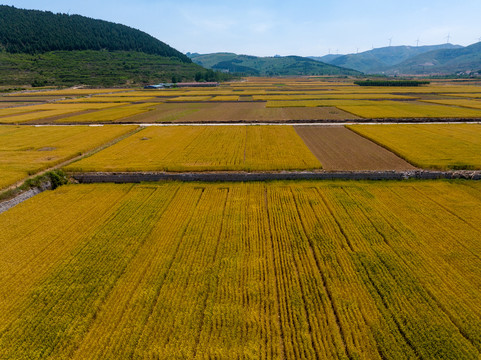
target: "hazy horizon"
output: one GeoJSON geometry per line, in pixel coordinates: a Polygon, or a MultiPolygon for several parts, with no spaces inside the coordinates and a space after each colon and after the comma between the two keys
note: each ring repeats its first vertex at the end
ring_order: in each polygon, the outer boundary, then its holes
{"type": "Polygon", "coordinates": [[[409,0],[403,2],[374,0],[361,2],[352,0],[319,2],[308,0],[300,0],[295,3],[266,0],[250,0],[232,4],[219,1],[172,0],[98,1],[87,0],[82,2],[52,0],[46,4],[31,0],[3,1],[2,4],[20,8],[44,10],[60,13],[76,14],[123,24],[143,31],[166,43],[182,52],[202,53],[227,52],[260,56],[288,55],[313,56],[354,53],[387,46],[412,45],[434,45],[448,42],[466,46],[480,41],[481,27],[478,17],[481,12],[481,2],[472,0],[463,1],[463,6],[454,7],[451,1],[409,0]]]}

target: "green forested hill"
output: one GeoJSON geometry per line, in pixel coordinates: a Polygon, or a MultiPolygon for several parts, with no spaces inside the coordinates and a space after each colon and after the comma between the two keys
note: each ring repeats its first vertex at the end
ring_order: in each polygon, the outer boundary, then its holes
{"type": "Polygon", "coordinates": [[[211,54],[190,54],[193,61],[198,64],[216,70],[252,76],[275,76],[298,75],[361,75],[359,71],[354,70],[328,64],[308,58],[296,56],[292,56],[260,57],[244,55],[239,55],[231,53],[215,53],[211,54]]]}
{"type": "Polygon", "coordinates": [[[445,49],[428,52],[409,59],[386,70],[386,74],[418,74],[422,75],[437,74],[473,73],[481,73],[481,41],[466,47],[455,49],[445,49]]]}
{"type": "Polygon", "coordinates": [[[440,44],[442,45],[419,46],[392,46],[374,49],[356,54],[351,54],[335,57],[325,58],[321,58],[321,60],[330,64],[349,68],[364,72],[365,73],[381,73],[391,66],[402,63],[404,61],[417,56],[421,54],[436,50],[445,49],[454,49],[461,48],[461,46],[449,44],[440,44]]]}
{"type": "Polygon", "coordinates": [[[134,51],[169,57],[174,57],[186,63],[192,62],[188,57],[164,43],[145,33],[127,26],[77,15],[57,14],[43,11],[18,9],[10,6],[0,5],[0,49],[10,53],[28,53],[32,54],[60,50],[87,50],[134,51]]]}
{"type": "Polygon", "coordinates": [[[205,69],[194,63],[185,63],[177,58],[155,55],[131,51],[113,51],[76,50],[72,51],[55,51],[32,55],[23,53],[15,54],[0,51],[0,85],[67,86],[79,84],[98,86],[138,85],[177,81],[192,81],[198,73],[206,73],[205,69]]]}

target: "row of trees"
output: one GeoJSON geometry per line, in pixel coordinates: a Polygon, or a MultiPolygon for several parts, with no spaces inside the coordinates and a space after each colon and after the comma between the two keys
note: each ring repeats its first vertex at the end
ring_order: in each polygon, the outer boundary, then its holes
{"type": "Polygon", "coordinates": [[[366,80],[362,81],[355,81],[354,84],[361,86],[393,86],[410,87],[414,87],[422,85],[426,85],[430,83],[429,81],[406,80],[366,80]]]}

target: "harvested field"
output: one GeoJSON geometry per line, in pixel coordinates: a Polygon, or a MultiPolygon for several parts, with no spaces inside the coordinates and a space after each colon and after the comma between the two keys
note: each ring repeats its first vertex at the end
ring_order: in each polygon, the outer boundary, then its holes
{"type": "Polygon", "coordinates": [[[0,109],[2,109],[16,107],[27,105],[31,105],[35,104],[36,105],[41,104],[41,102],[9,102],[1,101],[0,104],[0,109]]]}
{"type": "Polygon", "coordinates": [[[179,121],[186,122],[221,121],[235,122],[242,121],[253,121],[257,122],[268,121],[310,120],[351,120],[358,119],[358,117],[332,107],[320,108],[266,108],[265,103],[258,102],[248,103],[240,103],[218,104],[214,107],[200,109],[199,111],[185,116],[179,119],[179,121]]]}
{"type": "Polygon", "coordinates": [[[36,96],[78,96],[82,96],[94,94],[106,94],[120,92],[125,92],[127,89],[110,89],[73,89],[53,90],[31,91],[28,92],[16,93],[11,96],[23,96],[27,97],[36,96]]]}
{"type": "Polygon", "coordinates": [[[96,148],[136,129],[134,126],[88,127],[84,126],[62,127],[0,126],[0,190],[31,175],[96,148]]]}
{"type": "Polygon", "coordinates": [[[312,152],[319,160],[325,170],[402,170],[409,170],[416,168],[391,152],[367,139],[357,134],[343,126],[294,126],[295,130],[301,137],[312,152]]]}
{"type": "Polygon", "coordinates": [[[153,97],[137,97],[115,96],[117,97],[111,96],[92,96],[92,97],[62,100],[58,102],[61,103],[115,103],[136,102],[143,101],[147,101],[153,99],[153,97]]]}
{"type": "Polygon", "coordinates": [[[343,359],[478,359],[481,354],[481,261],[478,254],[481,250],[481,183],[464,181],[382,182],[311,181],[237,184],[175,183],[132,185],[71,185],[41,194],[0,215],[0,357],[4,359],[166,359],[170,358],[343,359]]]}
{"type": "Polygon", "coordinates": [[[204,103],[165,103],[157,105],[152,111],[116,120],[120,122],[145,123],[152,123],[171,122],[175,123],[216,122],[257,122],[270,121],[272,122],[312,120],[355,120],[360,118],[333,107],[313,108],[266,108],[265,103],[256,102],[221,103],[209,102],[204,103]]]}
{"type": "Polygon", "coordinates": [[[423,168],[444,169],[481,169],[481,124],[450,124],[402,125],[356,125],[348,127],[363,136],[391,150],[411,163],[423,168]]]}
{"type": "Polygon", "coordinates": [[[180,127],[148,127],[110,147],[87,158],[66,167],[67,171],[81,172],[98,171],[216,171],[239,170],[252,171],[275,170],[297,170],[320,169],[321,165],[291,126],[184,126],[180,127]]]}

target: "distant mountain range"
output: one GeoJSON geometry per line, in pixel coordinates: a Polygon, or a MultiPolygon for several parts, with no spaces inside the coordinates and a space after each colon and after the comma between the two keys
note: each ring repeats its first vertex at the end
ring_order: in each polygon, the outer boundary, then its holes
{"type": "Polygon", "coordinates": [[[309,57],[312,59],[338,66],[354,69],[369,74],[383,74],[392,75],[396,74],[405,75],[423,75],[442,74],[449,75],[457,73],[469,73],[481,71],[481,43],[477,43],[466,47],[458,45],[448,44],[415,47],[413,46],[395,46],[379,48],[357,54],[337,55],[332,54],[321,57],[309,57]]]}
{"type": "Polygon", "coordinates": [[[240,55],[233,53],[217,53],[209,54],[187,53],[194,63],[210,69],[251,76],[277,76],[300,75],[334,75],[338,76],[347,75],[361,75],[361,72],[335,65],[328,64],[304,57],[296,56],[255,57],[257,56],[240,55]]]}

